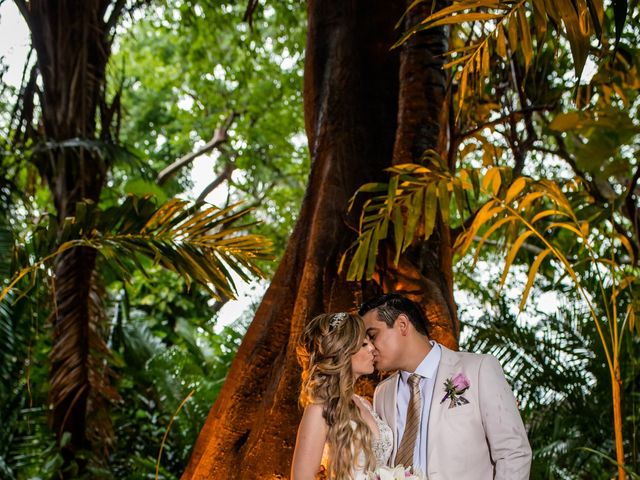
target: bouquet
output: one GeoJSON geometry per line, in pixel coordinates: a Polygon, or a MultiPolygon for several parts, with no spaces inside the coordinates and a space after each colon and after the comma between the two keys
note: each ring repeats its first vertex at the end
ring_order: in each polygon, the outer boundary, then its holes
{"type": "Polygon", "coordinates": [[[386,466],[378,467],[369,478],[372,480],[428,480],[428,477],[412,467],[405,467],[401,465],[394,467],[388,467],[386,466]]]}

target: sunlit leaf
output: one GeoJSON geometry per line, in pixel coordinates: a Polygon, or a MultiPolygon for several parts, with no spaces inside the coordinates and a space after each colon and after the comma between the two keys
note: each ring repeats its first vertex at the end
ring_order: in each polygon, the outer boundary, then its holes
{"type": "Polygon", "coordinates": [[[589,49],[589,34],[582,31],[580,24],[580,19],[571,0],[556,0],[555,4],[558,10],[559,15],[562,17],[571,49],[576,77],[580,78],[586,61],[589,49]]]}
{"type": "Polygon", "coordinates": [[[507,58],[507,53],[506,38],[503,25],[499,24],[497,28],[496,51],[505,61],[507,58]]]}
{"type": "Polygon", "coordinates": [[[579,112],[571,112],[567,113],[562,113],[557,115],[549,125],[550,129],[562,132],[576,129],[581,121],[581,117],[579,112]]]}
{"type": "Polygon", "coordinates": [[[444,17],[428,23],[424,26],[431,28],[443,25],[456,24],[473,21],[484,21],[496,19],[502,17],[502,15],[498,14],[479,12],[475,12],[473,13],[467,13],[444,17]]]}
{"type": "Polygon", "coordinates": [[[524,242],[530,237],[536,233],[531,230],[526,230],[519,236],[513,244],[506,257],[502,275],[500,280],[500,284],[504,285],[510,268],[524,242]]]}
{"type": "Polygon", "coordinates": [[[628,238],[623,234],[617,234],[616,236],[620,241],[629,255],[631,259],[635,258],[635,254],[631,244],[628,238]]]}
{"type": "Polygon", "coordinates": [[[521,31],[521,45],[523,54],[525,61],[525,70],[528,70],[533,56],[533,50],[532,43],[530,35],[529,27],[526,16],[524,7],[518,8],[518,15],[521,31]]]}
{"type": "Polygon", "coordinates": [[[582,233],[580,229],[575,227],[574,225],[564,222],[556,222],[549,224],[547,228],[551,229],[556,228],[564,228],[562,229],[568,230],[574,233],[579,237],[581,237],[582,233]]]}
{"type": "Polygon", "coordinates": [[[402,212],[399,206],[395,205],[392,212],[392,216],[394,227],[394,241],[396,249],[396,253],[395,257],[394,262],[397,266],[400,256],[402,252],[403,241],[405,233],[404,228],[404,224],[402,212]]]}
{"type": "Polygon", "coordinates": [[[482,182],[482,186],[485,191],[491,191],[493,195],[497,195],[500,189],[501,183],[501,177],[499,168],[490,168],[485,175],[482,182]]]}
{"type": "Polygon", "coordinates": [[[523,291],[521,300],[519,306],[519,310],[524,310],[529,293],[534,282],[538,271],[542,263],[546,257],[551,253],[551,249],[547,248],[540,253],[536,258],[532,264],[529,270],[527,282],[523,291]]]}
{"type": "Polygon", "coordinates": [[[505,203],[509,203],[520,194],[525,187],[527,183],[526,179],[523,177],[518,177],[512,184],[507,191],[505,198],[505,203]]]}
{"type": "Polygon", "coordinates": [[[547,30],[547,15],[545,11],[545,4],[544,0],[532,0],[535,28],[536,36],[538,43],[541,43],[544,37],[547,30]]]}
{"type": "Polygon", "coordinates": [[[568,217],[570,216],[566,213],[562,211],[554,209],[549,209],[551,210],[545,210],[538,213],[529,221],[532,225],[536,223],[540,220],[544,218],[546,218],[550,216],[559,216],[568,217]]]}
{"type": "MultiPolygon", "coordinates": [[[[510,216],[506,216],[492,224],[482,236],[479,240],[476,249],[476,254],[475,252],[473,263],[476,263],[482,250],[482,248],[486,241],[500,228],[507,223],[512,223],[515,219],[510,216]]],[[[464,254],[464,250],[460,253],[464,254]]]]}

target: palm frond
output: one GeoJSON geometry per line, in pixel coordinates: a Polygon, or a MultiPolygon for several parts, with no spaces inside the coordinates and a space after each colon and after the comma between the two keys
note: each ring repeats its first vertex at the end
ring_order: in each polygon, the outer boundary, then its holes
{"type": "MultiPolygon", "coordinates": [[[[569,43],[577,79],[581,76],[589,51],[591,38],[601,40],[603,35],[604,7],[602,0],[595,0],[577,4],[569,0],[560,0],[553,2],[541,0],[458,0],[449,5],[432,13],[408,30],[395,45],[398,46],[420,31],[447,25],[466,26],[468,33],[469,41],[462,47],[456,46],[445,54],[449,59],[444,68],[459,68],[458,73],[460,89],[458,95],[460,106],[464,102],[467,91],[476,88],[481,89],[485,78],[489,75],[494,54],[507,62],[515,53],[521,55],[526,70],[534,61],[536,43],[541,44],[549,27],[560,35],[564,35],[569,43]]],[[[624,8],[614,6],[616,45],[619,41],[626,17],[626,3],[624,8]]]]}
{"type": "Polygon", "coordinates": [[[557,312],[551,315],[537,312],[535,316],[540,320],[534,323],[517,318],[510,310],[509,302],[502,296],[493,294],[482,301],[487,307],[486,315],[465,327],[462,348],[497,356],[518,399],[534,454],[531,479],[556,478],[573,478],[581,472],[593,472],[602,467],[586,464],[592,461],[590,455],[578,449],[587,446],[614,451],[612,441],[604,441],[610,434],[610,404],[607,366],[600,355],[596,355],[598,340],[593,322],[585,321],[585,312],[568,304],[561,304],[557,312]]]}
{"type": "Polygon", "coordinates": [[[198,207],[191,202],[173,199],[158,207],[150,198],[130,196],[122,204],[102,212],[91,202],[78,203],[75,217],[66,218],[57,236],[55,228],[40,227],[34,233],[32,250],[39,253],[40,259],[15,273],[11,281],[0,294],[0,302],[12,288],[25,277],[33,277],[39,269],[48,264],[68,250],[78,247],[87,247],[97,250],[101,255],[104,267],[112,269],[126,279],[137,269],[145,270],[143,258],[178,273],[188,282],[195,281],[207,288],[213,296],[235,298],[236,292],[235,275],[245,282],[253,276],[264,276],[257,263],[270,258],[270,242],[261,236],[244,233],[252,224],[242,222],[251,210],[235,204],[223,209],[215,207],[198,207]]]}
{"type": "Polygon", "coordinates": [[[13,246],[13,238],[11,230],[5,214],[3,211],[0,215],[0,279],[3,281],[10,277],[12,252],[13,246]]]}
{"type": "Polygon", "coordinates": [[[214,296],[218,296],[217,292],[234,299],[236,290],[233,273],[246,282],[254,275],[263,276],[257,264],[259,260],[268,259],[270,243],[264,237],[243,233],[252,225],[245,223],[237,224],[251,211],[236,204],[223,209],[212,207],[199,208],[189,202],[173,199],[154,211],[150,200],[130,197],[120,208],[105,212],[102,231],[106,234],[98,234],[86,240],[86,244],[98,249],[105,259],[114,261],[114,265],[124,273],[131,272],[131,265],[127,266],[118,259],[129,258],[135,262],[136,257],[144,257],[182,275],[188,282],[196,281],[209,289],[214,296]],[[128,218],[127,222],[121,222],[120,218],[128,218]]]}

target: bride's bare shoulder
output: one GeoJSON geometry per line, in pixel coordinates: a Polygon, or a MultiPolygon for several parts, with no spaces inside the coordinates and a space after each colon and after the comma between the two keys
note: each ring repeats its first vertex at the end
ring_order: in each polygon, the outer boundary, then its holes
{"type": "Polygon", "coordinates": [[[305,414],[314,415],[318,415],[322,416],[322,415],[324,408],[324,403],[311,403],[306,406],[305,406],[304,410],[305,414]]]}
{"type": "Polygon", "coordinates": [[[319,429],[326,430],[327,426],[326,421],[323,415],[324,404],[318,403],[310,404],[305,407],[300,424],[300,428],[303,430],[309,430],[314,431],[319,429]]]}

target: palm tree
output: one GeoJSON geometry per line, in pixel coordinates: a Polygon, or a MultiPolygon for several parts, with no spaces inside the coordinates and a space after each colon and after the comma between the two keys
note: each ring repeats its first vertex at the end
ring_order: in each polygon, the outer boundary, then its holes
{"type": "MultiPolygon", "coordinates": [[[[246,280],[251,275],[261,275],[256,262],[267,258],[268,244],[264,239],[243,233],[249,227],[241,222],[250,209],[240,209],[235,205],[222,209],[197,206],[183,200],[171,200],[158,207],[152,198],[138,198],[130,196],[120,205],[101,211],[91,203],[78,203],[76,207],[77,217],[68,218],[61,228],[54,218],[51,224],[41,223],[32,234],[32,242],[26,246],[12,245],[13,255],[21,260],[38,259],[17,272],[0,293],[0,303],[19,291],[22,298],[40,284],[35,277],[65,256],[66,252],[80,248],[93,252],[96,260],[96,269],[92,281],[98,286],[100,277],[97,272],[111,271],[126,282],[136,270],[146,271],[153,263],[175,272],[189,282],[199,282],[212,296],[223,295],[233,299],[235,291],[232,273],[246,280]]],[[[53,377],[54,385],[65,391],[75,388],[92,390],[95,397],[90,396],[93,402],[82,411],[85,421],[83,434],[96,436],[88,446],[95,452],[108,452],[113,436],[108,410],[110,403],[120,398],[113,386],[112,357],[106,342],[110,329],[102,303],[104,295],[94,293],[92,315],[88,320],[91,337],[91,348],[88,354],[89,384],[83,385],[77,378],[53,377]]],[[[66,428],[56,432],[64,442],[71,442],[73,433],[66,428]]],[[[58,344],[70,351],[74,344],[64,336],[58,344]]],[[[73,457],[68,456],[66,473],[73,462],[73,457]]],[[[83,471],[82,462],[76,467],[83,471]]],[[[22,362],[27,355],[19,356],[22,362]]],[[[54,362],[52,369],[56,373],[54,362]]]]}
{"type": "MultiPolygon", "coordinates": [[[[45,227],[34,231],[36,259],[45,257],[36,264],[51,269],[52,288],[50,374],[49,398],[52,406],[52,427],[60,442],[64,441],[65,463],[72,465],[76,453],[88,447],[95,451],[108,448],[111,429],[105,408],[119,397],[111,385],[111,373],[105,362],[109,355],[105,342],[106,322],[104,295],[100,273],[107,266],[124,274],[142,266],[139,257],[145,255],[189,279],[197,281],[226,296],[234,295],[229,270],[235,270],[245,279],[249,271],[256,272],[253,261],[263,254],[264,243],[256,238],[239,235],[241,227],[230,225],[246,214],[246,210],[196,209],[181,202],[171,202],[159,208],[147,199],[130,198],[118,207],[102,212],[96,208],[113,162],[124,153],[118,144],[120,92],[109,97],[106,81],[106,70],[116,27],[124,11],[138,7],[145,2],[115,0],[65,1],[54,3],[42,0],[14,0],[29,28],[36,60],[18,99],[17,120],[12,147],[34,166],[49,190],[56,214],[51,216],[45,227]]],[[[19,273],[15,281],[38,270],[32,264],[19,273]]],[[[65,475],[75,475],[68,467],[65,475]]],[[[34,260],[23,254],[25,262],[34,260]]],[[[15,282],[4,289],[3,296],[15,282]]]]}

